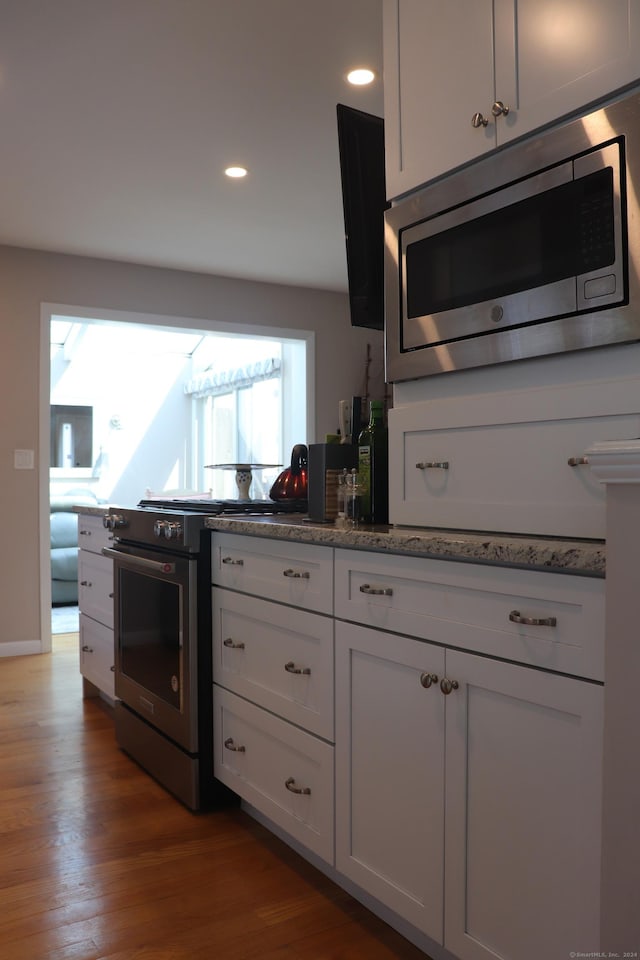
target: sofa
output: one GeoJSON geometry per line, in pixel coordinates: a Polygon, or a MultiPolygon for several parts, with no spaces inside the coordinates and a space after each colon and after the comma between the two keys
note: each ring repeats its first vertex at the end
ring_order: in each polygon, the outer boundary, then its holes
{"type": "Polygon", "coordinates": [[[73,510],[73,506],[98,506],[99,500],[89,491],[84,490],[76,493],[71,492],[63,496],[57,496],[50,501],[50,541],[51,563],[51,592],[52,604],[78,604],[78,514],[73,510]]]}

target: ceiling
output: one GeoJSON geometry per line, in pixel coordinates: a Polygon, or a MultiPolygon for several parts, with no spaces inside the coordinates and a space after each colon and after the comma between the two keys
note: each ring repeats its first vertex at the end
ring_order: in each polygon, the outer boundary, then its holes
{"type": "Polygon", "coordinates": [[[346,291],[346,263],[335,110],[338,101],[382,116],[381,0],[54,0],[0,0],[0,243],[216,274],[346,291]],[[353,88],[344,80],[348,68],[372,66],[378,77],[370,88],[353,88]],[[230,163],[246,165],[250,174],[242,181],[230,181],[222,171],[230,163]]]}

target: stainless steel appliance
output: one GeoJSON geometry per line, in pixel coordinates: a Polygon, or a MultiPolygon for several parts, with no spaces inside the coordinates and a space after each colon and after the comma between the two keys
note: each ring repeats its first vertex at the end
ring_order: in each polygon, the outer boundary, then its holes
{"type": "Polygon", "coordinates": [[[102,551],[114,561],[115,720],[116,737],[119,746],[192,810],[205,809],[230,797],[228,790],[213,778],[211,588],[209,535],[205,528],[205,516],[226,513],[256,514],[301,511],[307,504],[278,504],[262,501],[217,501],[191,500],[141,501],[137,507],[110,510],[104,517],[104,525],[114,533],[114,545],[102,551]]]}
{"type": "Polygon", "coordinates": [[[640,248],[640,211],[636,187],[640,180],[640,96],[636,92],[590,114],[501,149],[399,201],[385,216],[385,268],[387,323],[387,380],[396,381],[481,365],[640,339],[640,282],[635,264],[640,248]]]}

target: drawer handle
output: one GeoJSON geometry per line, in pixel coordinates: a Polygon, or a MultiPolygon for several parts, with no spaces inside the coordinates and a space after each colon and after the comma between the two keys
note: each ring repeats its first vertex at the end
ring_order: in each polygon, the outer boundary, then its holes
{"type": "Polygon", "coordinates": [[[295,786],[295,780],[292,776],[285,781],[285,785],[286,789],[295,794],[302,795],[311,795],[311,789],[308,787],[299,787],[295,786]]]}
{"type": "Polygon", "coordinates": [[[393,589],[389,587],[373,587],[368,584],[362,584],[359,588],[360,592],[367,595],[372,595],[393,596],[393,589]]]}
{"type": "Polygon", "coordinates": [[[91,536],[91,531],[82,529],[79,532],[80,535],[91,536]]]}
{"type": "Polygon", "coordinates": [[[514,623],[537,626],[544,626],[555,627],[557,623],[556,617],[540,618],[534,618],[522,617],[519,611],[514,610],[509,613],[509,620],[514,623]]]}
{"type": "Polygon", "coordinates": [[[292,674],[301,675],[305,675],[307,676],[311,674],[311,669],[307,667],[302,668],[300,667],[296,667],[293,661],[289,661],[284,665],[284,669],[288,672],[292,674]]]}
{"type": "Polygon", "coordinates": [[[228,637],[223,642],[223,646],[233,649],[245,649],[245,645],[244,642],[234,642],[232,638],[228,637]]]}
{"type": "Polygon", "coordinates": [[[421,685],[425,688],[430,688],[433,684],[437,683],[439,678],[436,674],[424,672],[420,676],[420,681],[421,685]]]}
{"type": "Polygon", "coordinates": [[[290,578],[299,579],[310,579],[310,573],[307,571],[296,571],[290,568],[283,571],[283,576],[290,578]]]}
{"type": "Polygon", "coordinates": [[[458,681],[454,680],[450,680],[445,677],[440,682],[440,689],[444,695],[448,695],[454,690],[458,690],[459,686],[458,681]]]}
{"type": "Polygon", "coordinates": [[[233,738],[229,738],[224,741],[224,747],[228,750],[234,752],[242,753],[246,752],[245,746],[241,745],[236,745],[233,740],[233,738]]]}
{"type": "Polygon", "coordinates": [[[569,466],[573,467],[580,465],[586,465],[590,462],[587,456],[580,456],[578,457],[570,457],[567,462],[569,466]]]}
{"type": "Polygon", "coordinates": [[[429,469],[438,469],[449,470],[449,461],[422,461],[415,464],[416,469],[422,470],[429,469]]]}
{"type": "Polygon", "coordinates": [[[231,557],[222,557],[222,563],[228,565],[232,565],[243,566],[244,562],[243,559],[235,559],[231,557]]]}
{"type": "Polygon", "coordinates": [[[113,599],[114,597],[114,593],[112,592],[111,591],[108,595],[109,599],[113,599]]]}
{"type": "Polygon", "coordinates": [[[80,583],[81,586],[90,587],[92,586],[92,582],[91,581],[83,580],[80,583]]]}
{"type": "Polygon", "coordinates": [[[83,652],[92,653],[94,652],[92,648],[87,645],[83,645],[82,648],[82,650],[83,652]]]}
{"type": "Polygon", "coordinates": [[[115,673],[115,665],[111,665],[110,667],[110,671],[114,673],[115,673]]]}

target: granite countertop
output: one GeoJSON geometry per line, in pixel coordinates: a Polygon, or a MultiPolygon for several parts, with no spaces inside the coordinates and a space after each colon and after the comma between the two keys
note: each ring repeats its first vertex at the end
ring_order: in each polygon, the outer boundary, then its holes
{"type": "Polygon", "coordinates": [[[552,538],[454,530],[384,526],[365,526],[354,529],[345,529],[333,524],[315,523],[290,515],[263,517],[207,517],[206,527],[213,530],[291,541],[431,558],[495,564],[512,567],[542,569],[546,571],[600,577],[605,577],[606,549],[604,541],[556,539],[552,538]]]}

